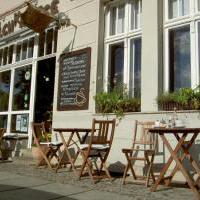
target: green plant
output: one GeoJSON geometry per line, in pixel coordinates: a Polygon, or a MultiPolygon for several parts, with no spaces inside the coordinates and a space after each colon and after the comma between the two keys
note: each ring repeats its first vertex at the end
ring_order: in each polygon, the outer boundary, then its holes
{"type": "Polygon", "coordinates": [[[196,89],[186,88],[182,88],[174,92],[166,92],[162,94],[157,97],[157,102],[159,106],[160,109],[165,110],[173,110],[173,107],[175,107],[180,110],[180,109],[184,110],[195,109],[200,109],[200,93],[199,89],[195,88],[196,89]]]}
{"type": "Polygon", "coordinates": [[[140,99],[138,98],[129,98],[128,91],[127,93],[127,88],[124,85],[116,87],[114,89],[109,92],[101,92],[95,95],[94,99],[96,103],[96,110],[98,113],[102,113],[103,115],[104,116],[110,113],[114,113],[119,120],[124,116],[124,112],[133,112],[140,111],[140,99]]]}
{"type": "MultiPolygon", "coordinates": [[[[52,134],[50,133],[45,133],[41,135],[40,134],[39,140],[38,138],[39,142],[46,142],[51,141],[51,138],[52,134]]],[[[35,147],[36,147],[36,144],[33,138],[32,146],[35,147]]]]}

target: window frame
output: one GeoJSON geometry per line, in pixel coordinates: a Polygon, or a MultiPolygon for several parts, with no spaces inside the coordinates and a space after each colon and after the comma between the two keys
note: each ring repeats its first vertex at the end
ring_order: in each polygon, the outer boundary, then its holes
{"type": "Polygon", "coordinates": [[[200,54],[199,56],[198,51],[200,52],[198,49],[198,37],[199,39],[198,32],[198,22],[200,22],[200,11],[198,11],[198,8],[194,5],[198,5],[198,0],[191,0],[190,3],[190,14],[186,16],[176,17],[178,18],[170,19],[168,17],[168,12],[169,14],[168,7],[169,9],[168,2],[170,0],[165,0],[164,8],[165,12],[165,18],[163,27],[164,31],[164,39],[163,43],[164,49],[164,68],[163,73],[164,81],[163,79],[164,86],[163,90],[166,91],[164,92],[169,91],[169,61],[169,32],[170,30],[182,27],[189,25],[190,27],[190,45],[191,73],[191,88],[195,88],[200,83],[200,79],[199,75],[200,71],[200,54]]]}
{"type": "MultiPolygon", "coordinates": [[[[111,4],[111,7],[122,4],[122,2],[114,2],[110,3],[105,9],[105,28],[104,47],[105,51],[104,52],[104,69],[103,78],[104,76],[103,87],[104,91],[108,91],[109,79],[110,56],[110,47],[115,44],[124,42],[124,75],[123,79],[125,84],[127,85],[127,88],[129,91],[130,87],[129,83],[130,79],[130,68],[131,62],[130,58],[131,44],[131,40],[141,38],[142,41],[142,33],[141,26],[139,28],[135,29],[131,29],[131,22],[132,0],[124,0],[126,1],[122,1],[125,3],[125,23],[124,27],[125,27],[124,33],[113,35],[109,35],[111,18],[110,20],[111,15],[109,9],[111,4]]],[[[140,14],[140,20],[141,20],[141,12],[140,14]]],[[[141,4],[143,2],[140,0],[141,4]]],[[[140,25],[141,25],[141,21],[140,21],[140,25]]],[[[133,75],[133,79],[134,81],[134,77],[133,75]]]]}

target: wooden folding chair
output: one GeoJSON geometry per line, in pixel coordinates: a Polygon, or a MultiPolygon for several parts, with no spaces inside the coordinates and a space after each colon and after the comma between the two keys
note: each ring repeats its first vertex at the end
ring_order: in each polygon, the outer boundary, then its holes
{"type": "Polygon", "coordinates": [[[2,156],[2,150],[1,147],[2,149],[3,136],[5,132],[5,129],[4,128],[0,128],[0,152],[2,156]]]}
{"type": "Polygon", "coordinates": [[[49,140],[48,134],[50,133],[45,132],[44,123],[32,123],[32,129],[34,142],[38,148],[41,154],[42,158],[39,162],[38,161],[37,167],[41,166],[44,162],[51,170],[54,170],[52,163],[51,165],[51,161],[54,157],[59,163],[59,157],[57,154],[58,151],[62,145],[62,143],[61,142],[57,143],[54,143],[50,141],[49,140]]]}
{"type": "Polygon", "coordinates": [[[129,168],[131,171],[132,175],[134,179],[140,179],[138,178],[146,179],[146,180],[145,184],[147,188],[149,184],[150,175],[152,179],[154,183],[155,182],[155,178],[152,167],[153,167],[153,163],[155,154],[156,142],[157,141],[155,135],[152,134],[148,132],[148,129],[153,127],[155,123],[155,122],[152,121],[140,122],[136,120],[135,123],[134,133],[132,147],[127,149],[127,148],[122,149],[122,151],[125,155],[127,160],[127,164],[124,173],[122,181],[123,184],[125,184],[125,180],[127,176],[129,168]],[[141,176],[136,175],[135,171],[133,167],[137,160],[139,161],[143,161],[145,165],[147,168],[147,173],[145,177],[145,175],[141,176]],[[138,136],[139,132],[140,134],[138,138],[138,136]]]}
{"type": "Polygon", "coordinates": [[[83,160],[83,161],[80,172],[79,178],[80,180],[84,173],[84,169],[86,168],[93,182],[95,182],[95,178],[99,179],[106,176],[111,180],[111,176],[108,170],[106,165],[106,161],[110,151],[114,135],[116,121],[115,119],[111,120],[99,120],[93,119],[92,127],[91,136],[89,136],[89,140],[88,144],[84,144],[80,145],[80,150],[83,160]],[[105,170],[105,174],[102,176],[103,169],[105,170]],[[96,170],[93,169],[93,166],[95,166],[96,170]]]}

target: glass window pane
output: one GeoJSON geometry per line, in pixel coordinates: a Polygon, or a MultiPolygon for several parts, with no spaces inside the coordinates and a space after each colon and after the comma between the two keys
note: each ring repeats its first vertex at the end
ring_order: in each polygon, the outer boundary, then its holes
{"type": "Polygon", "coordinates": [[[0,67],[3,63],[3,59],[2,61],[3,57],[3,49],[0,49],[0,67]]]}
{"type": "Polygon", "coordinates": [[[13,53],[13,45],[9,47],[8,60],[8,64],[11,64],[12,63],[13,53]]]}
{"type": "Polygon", "coordinates": [[[191,87],[191,64],[190,37],[190,29],[189,25],[184,27],[178,28],[170,31],[170,35],[169,33],[170,38],[169,42],[170,58],[169,57],[170,63],[170,91],[173,91],[178,89],[181,88],[191,87]]]}
{"type": "Polygon", "coordinates": [[[6,72],[1,72],[0,75],[0,111],[8,111],[9,98],[10,86],[10,73],[11,75],[10,71],[4,71],[6,72]]]}
{"type": "Polygon", "coordinates": [[[46,36],[46,55],[47,55],[52,53],[52,49],[53,35],[53,29],[51,29],[47,31],[46,36]]]}
{"type": "Polygon", "coordinates": [[[22,60],[26,59],[27,57],[27,52],[28,40],[24,40],[22,46],[22,60]]]}
{"type": "Polygon", "coordinates": [[[119,34],[124,32],[124,28],[125,14],[125,7],[126,6],[122,5],[118,7],[118,11],[117,26],[117,33],[119,34]]]}
{"type": "Polygon", "coordinates": [[[54,32],[54,53],[57,52],[57,39],[58,33],[58,29],[55,29],[54,32]]]}
{"type": "Polygon", "coordinates": [[[114,8],[111,8],[110,21],[110,35],[115,35],[116,33],[116,9],[117,11],[116,7],[112,7],[114,8]]]}
{"type": "Polygon", "coordinates": [[[200,12],[200,0],[198,0],[198,9],[200,12]]]}
{"type": "Polygon", "coordinates": [[[169,0],[169,19],[176,18],[178,15],[178,0],[169,0]]]}
{"type": "Polygon", "coordinates": [[[31,78],[31,74],[32,70],[31,66],[24,66],[26,67],[22,67],[15,70],[14,83],[14,89],[13,94],[14,92],[13,99],[13,110],[28,110],[29,108],[30,96],[31,78]]]}
{"type": "Polygon", "coordinates": [[[180,16],[188,15],[189,13],[190,5],[189,4],[189,0],[180,0],[180,6],[179,7],[180,11],[178,12],[180,12],[180,16]]]}
{"type": "Polygon", "coordinates": [[[33,37],[29,39],[28,46],[28,58],[32,58],[33,57],[34,45],[34,37],[33,37]]]}
{"type": "Polygon", "coordinates": [[[198,52],[199,66],[199,78],[200,76],[200,21],[198,24],[198,51],[197,54],[198,52]]]}
{"type": "Polygon", "coordinates": [[[45,36],[45,32],[41,33],[40,32],[39,41],[39,55],[38,53],[39,57],[41,56],[44,56],[44,48],[45,36]]]}
{"type": "Polygon", "coordinates": [[[136,38],[138,39],[133,39],[131,40],[130,51],[131,55],[130,56],[131,60],[130,61],[130,88],[130,96],[132,97],[136,97],[140,98],[141,96],[141,38],[136,38]]]}
{"type": "Polygon", "coordinates": [[[16,49],[16,62],[19,61],[20,61],[21,57],[21,43],[18,43],[16,49]]]}
{"type": "Polygon", "coordinates": [[[18,114],[16,115],[12,115],[11,120],[11,132],[23,133],[27,133],[28,132],[29,116],[28,114],[18,114]]]}
{"type": "Polygon", "coordinates": [[[122,84],[123,84],[124,70],[124,43],[117,43],[119,44],[115,44],[110,47],[110,66],[109,73],[110,81],[110,87],[113,88],[122,84]]]}
{"type": "Polygon", "coordinates": [[[131,30],[140,28],[141,10],[141,8],[142,4],[140,0],[133,0],[131,6],[131,30]]]}
{"type": "Polygon", "coordinates": [[[5,47],[3,51],[3,65],[6,65],[7,64],[8,54],[8,47],[5,47]]]}
{"type": "Polygon", "coordinates": [[[0,115],[0,128],[7,128],[7,116],[5,115],[0,115]]]}

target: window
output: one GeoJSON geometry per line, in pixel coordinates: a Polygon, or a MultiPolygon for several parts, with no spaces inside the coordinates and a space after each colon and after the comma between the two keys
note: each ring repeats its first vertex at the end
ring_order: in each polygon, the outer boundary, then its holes
{"type": "Polygon", "coordinates": [[[29,109],[30,97],[31,78],[31,66],[29,65],[30,66],[21,67],[15,70],[14,82],[13,99],[13,105],[12,109],[16,111],[17,110],[27,110],[29,109]]]}
{"type": "Polygon", "coordinates": [[[29,39],[28,46],[28,58],[32,58],[33,57],[34,45],[34,37],[33,37],[29,39]]]}
{"type": "Polygon", "coordinates": [[[118,1],[109,5],[108,6],[106,17],[107,27],[106,25],[109,34],[104,38],[105,46],[107,50],[105,51],[108,55],[105,56],[106,70],[105,79],[108,81],[104,83],[104,88],[112,89],[116,86],[120,85],[125,84],[129,90],[130,97],[136,97],[140,98],[141,94],[141,35],[142,35],[140,27],[141,27],[142,0],[130,0],[128,1],[122,1],[126,3],[123,4],[118,1]],[[119,34],[123,32],[125,34],[119,34]],[[115,35],[115,37],[112,36],[115,35]]]}
{"type": "Polygon", "coordinates": [[[31,58],[33,57],[34,49],[34,37],[30,37],[32,38],[26,39],[24,40],[18,43],[17,42],[16,49],[16,62],[27,59],[27,58],[31,58]]]}
{"type": "Polygon", "coordinates": [[[3,49],[0,49],[0,67],[3,63],[2,58],[3,60],[3,49]]]}
{"type": "Polygon", "coordinates": [[[26,133],[28,132],[29,116],[28,114],[15,114],[17,115],[12,115],[11,120],[11,132],[26,133]]]}
{"type": "Polygon", "coordinates": [[[119,34],[124,32],[125,20],[125,6],[123,3],[122,5],[116,6],[111,8],[110,13],[111,16],[110,21],[111,27],[110,31],[110,35],[114,35],[119,34]]]}
{"type": "Polygon", "coordinates": [[[168,0],[169,2],[168,1],[169,7],[168,6],[169,12],[169,19],[176,18],[181,16],[188,15],[190,10],[190,0],[168,0]]]}
{"type": "Polygon", "coordinates": [[[190,26],[185,26],[187,27],[183,27],[172,30],[170,30],[169,37],[170,60],[170,87],[170,91],[173,91],[177,89],[182,88],[191,87],[191,63],[190,56],[191,58],[190,51],[190,26]]]}
{"type": "Polygon", "coordinates": [[[0,75],[0,112],[4,111],[8,111],[9,94],[10,90],[10,73],[11,75],[10,71],[4,71],[6,72],[1,72],[0,75]]]}
{"type": "Polygon", "coordinates": [[[135,39],[131,39],[130,46],[130,76],[129,81],[130,79],[129,86],[130,96],[140,98],[141,96],[141,38],[137,38],[135,39]]]}
{"type": "Polygon", "coordinates": [[[17,43],[16,50],[16,62],[19,61],[20,61],[21,57],[21,43],[17,43]]]}
{"type": "Polygon", "coordinates": [[[52,53],[52,49],[53,37],[53,29],[51,29],[47,31],[46,38],[46,55],[47,55],[52,53]]]}
{"type": "Polygon", "coordinates": [[[198,0],[198,9],[200,12],[200,0],[198,0]]]}
{"type": "Polygon", "coordinates": [[[115,44],[110,47],[110,54],[111,62],[110,60],[111,65],[110,70],[110,87],[113,88],[116,86],[121,85],[123,82],[124,84],[123,76],[124,78],[124,44],[122,43],[118,43],[120,44],[115,44]]]}
{"type": "Polygon", "coordinates": [[[27,57],[27,50],[28,40],[24,40],[22,44],[22,60],[26,59],[27,57]]]}
{"type": "Polygon", "coordinates": [[[131,28],[132,30],[140,28],[141,24],[141,19],[142,5],[142,1],[140,0],[135,0],[131,1],[131,28]]]}
{"type": "Polygon", "coordinates": [[[7,115],[0,115],[0,128],[6,128],[7,126],[7,115]]]}
{"type": "Polygon", "coordinates": [[[169,12],[171,14],[171,18],[176,18],[176,20],[168,20],[164,25],[166,38],[165,39],[165,45],[166,43],[165,52],[166,52],[165,57],[165,86],[164,90],[169,91],[174,91],[178,89],[187,87],[191,88],[195,88],[200,82],[200,50],[199,46],[200,44],[199,40],[200,30],[199,26],[200,20],[200,13],[197,12],[197,6],[194,5],[199,5],[200,0],[177,0],[172,1],[166,0],[169,12]],[[186,16],[183,18],[179,17],[181,16],[186,16]]]}
{"type": "Polygon", "coordinates": [[[5,47],[3,51],[3,65],[6,65],[7,64],[8,52],[8,47],[5,47]]]}
{"type": "Polygon", "coordinates": [[[11,64],[12,63],[13,53],[13,47],[15,46],[12,45],[10,46],[9,46],[8,59],[8,64],[11,64]]]}
{"type": "Polygon", "coordinates": [[[39,48],[38,55],[39,57],[51,54],[56,52],[57,48],[57,30],[58,32],[57,28],[53,29],[50,29],[45,32],[41,33],[40,32],[39,39],[39,48]]]}
{"type": "Polygon", "coordinates": [[[53,50],[54,54],[57,50],[57,39],[58,33],[58,29],[56,28],[54,32],[54,52],[53,50]]]}

